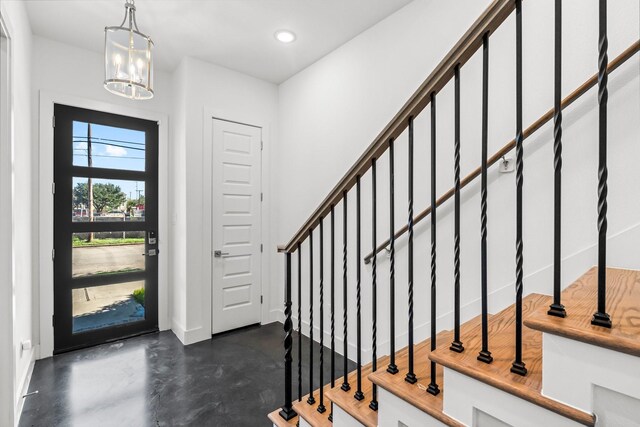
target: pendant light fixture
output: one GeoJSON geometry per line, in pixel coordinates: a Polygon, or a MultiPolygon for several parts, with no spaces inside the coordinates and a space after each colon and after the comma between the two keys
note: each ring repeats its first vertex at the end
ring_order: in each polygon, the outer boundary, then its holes
{"type": "Polygon", "coordinates": [[[125,16],[120,26],[105,27],[105,76],[104,87],[109,91],[117,95],[136,100],[149,99],[154,96],[153,87],[153,73],[152,50],[154,45],[150,37],[140,32],[137,25],[135,15],[136,9],[134,0],[126,0],[125,7],[125,16]],[[128,19],[128,26],[124,25],[128,19]]]}

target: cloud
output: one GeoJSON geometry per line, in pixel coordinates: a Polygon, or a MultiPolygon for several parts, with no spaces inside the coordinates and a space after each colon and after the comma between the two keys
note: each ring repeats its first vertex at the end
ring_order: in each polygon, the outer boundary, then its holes
{"type": "Polygon", "coordinates": [[[88,147],[88,146],[87,142],[75,142],[74,146],[75,146],[76,149],[82,150],[86,150],[88,147]]]}
{"type": "Polygon", "coordinates": [[[127,155],[127,150],[121,147],[117,146],[110,145],[106,145],[105,149],[105,153],[108,155],[116,157],[123,157],[127,155]]]}

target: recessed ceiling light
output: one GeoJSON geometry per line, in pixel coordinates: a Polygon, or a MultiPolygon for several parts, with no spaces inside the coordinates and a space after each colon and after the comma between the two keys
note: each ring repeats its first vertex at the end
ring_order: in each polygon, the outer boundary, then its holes
{"type": "Polygon", "coordinates": [[[290,43],[296,40],[296,36],[292,31],[286,30],[278,30],[275,34],[275,38],[279,41],[286,44],[286,43],[290,43]]]}

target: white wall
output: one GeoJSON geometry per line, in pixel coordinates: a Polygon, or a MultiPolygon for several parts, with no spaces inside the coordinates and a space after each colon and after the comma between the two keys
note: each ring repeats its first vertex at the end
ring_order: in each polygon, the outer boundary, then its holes
{"type": "MultiPolygon", "coordinates": [[[[279,91],[280,136],[274,157],[274,186],[277,190],[273,216],[279,243],[285,243],[488,4],[489,0],[451,2],[415,1],[282,84],[279,91]]],[[[597,122],[595,89],[564,112],[563,255],[563,284],[568,285],[596,261],[597,122]]],[[[625,235],[640,238],[638,215],[640,197],[630,197],[629,190],[640,186],[640,170],[634,167],[640,151],[638,55],[610,76],[609,101],[609,264],[640,269],[625,235]]],[[[525,142],[524,225],[525,291],[552,292],[553,169],[552,128],[550,123],[525,142]]],[[[490,311],[496,311],[513,302],[515,261],[515,175],[489,171],[488,230],[490,311]]],[[[527,126],[553,106],[553,0],[523,3],[524,36],[524,122],[527,126]]],[[[515,20],[513,14],[490,39],[489,153],[494,153],[515,136],[515,20]]],[[[597,71],[597,1],[570,0],[564,3],[563,91],[566,95],[597,71]]],[[[462,298],[463,320],[479,312],[480,282],[480,211],[479,182],[462,191],[462,298]]],[[[482,54],[477,54],[462,68],[462,177],[480,164],[482,54]]],[[[438,210],[437,269],[439,329],[452,328],[453,246],[453,210],[451,201],[438,210]]],[[[450,83],[437,96],[437,194],[442,194],[453,185],[453,89],[450,83]]],[[[415,292],[417,339],[427,337],[429,321],[429,225],[422,222],[416,229],[415,256],[415,292]]],[[[609,5],[609,59],[616,57],[639,36],[639,6],[636,0],[621,0],[609,5]]],[[[420,212],[429,204],[429,111],[425,111],[415,120],[416,158],[414,212],[420,212]]],[[[406,343],[406,236],[397,243],[396,278],[398,347],[406,343]]],[[[396,229],[407,222],[406,133],[396,141],[396,229]]],[[[379,324],[378,341],[384,353],[388,339],[388,264],[384,253],[378,259],[379,324]]],[[[388,156],[382,156],[378,169],[378,239],[388,237],[388,156]]],[[[355,307],[355,190],[349,194],[349,306],[355,307]]],[[[363,349],[370,349],[371,267],[362,266],[363,349]]],[[[363,235],[363,256],[370,250],[370,175],[362,177],[363,235]]],[[[342,205],[336,211],[337,238],[336,313],[342,313],[341,285],[342,205]]],[[[273,309],[282,309],[283,256],[279,256],[272,271],[273,309]]],[[[308,286],[308,248],[303,246],[303,290],[308,286]]],[[[350,309],[349,340],[352,347],[355,339],[355,309],[350,309]]],[[[318,324],[318,270],[316,261],[315,328],[318,324]]],[[[303,294],[303,321],[308,322],[308,294],[303,294]]],[[[339,320],[336,334],[339,342],[343,330],[339,320]]],[[[325,287],[330,282],[325,271],[325,287]]],[[[330,325],[325,319],[325,334],[330,325]]]]}
{"type": "Polygon", "coordinates": [[[33,181],[31,162],[33,154],[30,120],[31,108],[29,100],[30,87],[32,38],[31,31],[24,5],[16,2],[3,2],[1,11],[11,37],[12,59],[11,69],[13,106],[13,160],[13,190],[13,280],[3,284],[11,283],[12,293],[13,316],[12,323],[13,327],[12,356],[12,378],[8,378],[3,370],[0,380],[3,384],[13,384],[11,409],[5,413],[6,408],[3,404],[0,419],[0,423],[9,425],[17,419],[22,402],[21,393],[33,359],[33,351],[23,352],[21,348],[21,342],[33,339],[33,328],[31,308],[33,283],[32,272],[33,265],[32,228],[32,195],[31,188],[33,181]]]}
{"type": "MultiPolygon", "coordinates": [[[[275,141],[278,93],[275,85],[214,65],[190,58],[185,58],[173,76],[174,91],[176,96],[173,113],[177,123],[174,129],[172,182],[175,197],[171,214],[174,240],[172,257],[173,261],[174,294],[173,329],[183,342],[190,343],[206,339],[211,335],[211,141],[207,140],[205,128],[212,125],[211,116],[261,126],[265,140],[265,150],[263,154],[263,185],[265,189],[265,198],[269,200],[269,154],[271,150],[268,142],[275,141]]],[[[263,237],[266,248],[276,248],[266,233],[263,237]]],[[[268,209],[264,209],[263,223],[268,224],[268,209]]],[[[263,322],[270,322],[268,311],[263,313],[263,322]]],[[[268,273],[268,263],[264,262],[265,268],[268,273]]]]}

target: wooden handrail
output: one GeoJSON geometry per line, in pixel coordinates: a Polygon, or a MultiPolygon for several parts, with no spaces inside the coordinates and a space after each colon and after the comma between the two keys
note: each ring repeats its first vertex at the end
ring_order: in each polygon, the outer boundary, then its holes
{"type": "Polygon", "coordinates": [[[453,77],[455,67],[464,65],[481,46],[483,36],[494,31],[502,24],[515,8],[515,0],[494,0],[490,5],[449,52],[379,135],[374,140],[365,151],[286,245],[277,247],[279,252],[293,252],[299,243],[305,239],[311,229],[318,225],[320,219],[328,215],[332,207],[339,203],[343,196],[343,192],[348,191],[355,183],[357,178],[367,172],[371,166],[372,160],[380,157],[388,148],[389,141],[396,138],[407,128],[409,117],[416,117],[429,103],[431,93],[438,93],[453,77]]]}
{"type": "MultiPolygon", "coordinates": [[[[562,109],[566,108],[597,84],[597,74],[594,75],[573,91],[562,101],[561,106],[562,109]]],[[[608,69],[608,73],[612,72],[640,51],[640,39],[629,47],[613,60],[609,62],[608,69]]],[[[524,131],[524,138],[525,140],[553,118],[553,109],[550,109],[524,131]]],[[[515,140],[512,140],[504,146],[488,159],[488,166],[491,166],[512,150],[515,146],[515,140]]],[[[460,187],[463,188],[479,176],[481,171],[478,167],[460,181],[460,187]]],[[[451,188],[436,201],[436,208],[451,198],[454,194],[455,188],[451,188]]],[[[424,210],[414,217],[414,225],[418,223],[429,215],[431,211],[430,207],[424,210]]],[[[395,240],[407,232],[408,228],[406,224],[395,233],[395,240]]],[[[375,252],[377,254],[386,248],[389,244],[389,238],[385,242],[378,246],[375,252]]],[[[364,258],[366,264],[368,264],[373,256],[373,251],[364,258]]]]}

